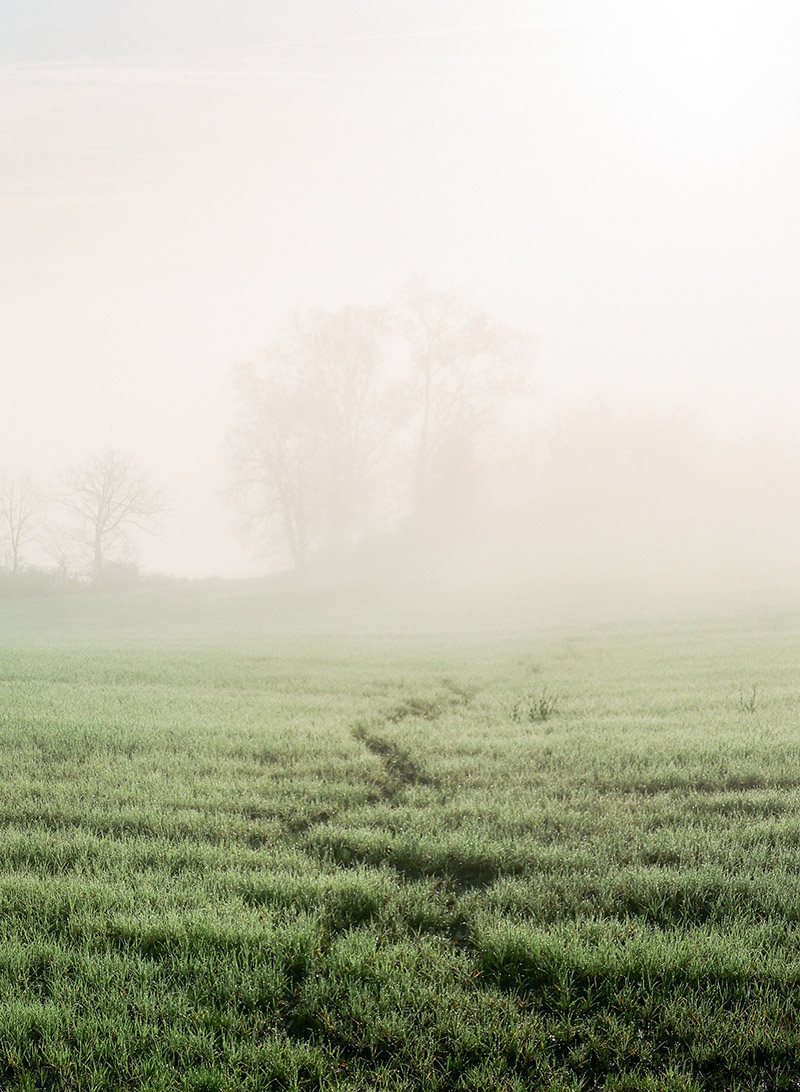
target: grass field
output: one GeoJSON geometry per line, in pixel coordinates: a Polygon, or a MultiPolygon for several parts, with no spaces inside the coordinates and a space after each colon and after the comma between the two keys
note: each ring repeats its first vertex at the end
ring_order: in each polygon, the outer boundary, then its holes
{"type": "Polygon", "coordinates": [[[234,604],[218,589],[0,604],[0,1088],[76,1090],[449,1089],[765,1090],[800,1089],[800,614],[787,609],[645,619],[540,622],[534,609],[452,622],[408,609],[391,624],[379,608],[321,610],[289,597],[241,594],[234,604]]]}

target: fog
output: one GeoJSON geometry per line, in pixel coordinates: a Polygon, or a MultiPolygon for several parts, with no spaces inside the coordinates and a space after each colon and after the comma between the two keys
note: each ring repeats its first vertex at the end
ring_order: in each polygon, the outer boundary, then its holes
{"type": "MultiPolygon", "coordinates": [[[[137,560],[143,572],[185,577],[244,577],[292,568],[496,582],[643,579],[655,584],[771,582],[791,579],[800,547],[800,465],[797,295],[800,11],[791,3],[500,2],[192,3],[147,0],[130,6],[10,1],[4,8],[0,53],[1,470],[9,482],[30,476],[51,508],[82,466],[113,448],[169,499],[150,528],[135,523],[109,549],[109,560],[137,560]],[[414,283],[446,318],[450,355],[424,356],[407,300],[414,283]],[[292,454],[294,516],[286,516],[286,451],[292,454]],[[289,528],[299,511],[306,546],[292,546],[289,528]],[[423,359],[438,377],[426,404],[423,359]],[[343,391],[359,415],[342,418],[343,391]]],[[[55,565],[43,533],[31,537],[21,565],[55,565]]],[[[78,548],[68,564],[87,573],[78,548]]]]}

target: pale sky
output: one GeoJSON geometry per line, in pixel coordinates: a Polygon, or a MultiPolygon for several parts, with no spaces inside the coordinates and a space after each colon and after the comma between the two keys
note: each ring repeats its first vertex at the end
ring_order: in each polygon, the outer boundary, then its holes
{"type": "Polygon", "coordinates": [[[499,317],[531,331],[537,342],[537,381],[543,406],[603,399],[618,408],[685,412],[726,434],[760,428],[796,431],[800,391],[797,302],[800,285],[800,7],[792,2],[700,0],[654,5],[627,0],[490,2],[485,0],[303,2],[166,0],[5,0],[0,15],[0,332],[3,390],[0,406],[0,466],[48,473],[110,444],[129,454],[163,480],[176,499],[176,512],[142,554],[146,567],[183,575],[232,575],[257,570],[219,496],[230,411],[225,380],[233,364],[256,357],[293,306],[380,302],[413,273],[436,287],[459,288],[499,317]]]}

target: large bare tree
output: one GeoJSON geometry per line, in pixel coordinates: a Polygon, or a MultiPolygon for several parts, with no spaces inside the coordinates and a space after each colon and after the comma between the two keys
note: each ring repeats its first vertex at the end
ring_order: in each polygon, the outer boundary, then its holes
{"type": "Polygon", "coordinates": [[[111,449],[107,449],[65,473],[60,501],[77,519],[91,556],[91,571],[95,583],[102,580],[104,565],[112,551],[124,549],[129,546],[131,533],[136,530],[153,531],[157,519],[168,507],[166,493],[155,484],[147,473],[134,465],[127,457],[111,449]]]}
{"type": "Polygon", "coordinates": [[[471,514],[477,465],[476,443],[500,404],[525,386],[531,357],[529,340],[453,295],[433,292],[418,280],[409,285],[390,309],[346,307],[334,312],[315,310],[296,313],[283,338],[270,346],[259,363],[241,366],[234,379],[239,411],[232,435],[231,492],[244,514],[247,528],[258,529],[266,543],[279,542],[296,567],[303,567],[312,556],[333,555],[413,514],[416,526],[436,533],[466,522],[471,514]]]}
{"type": "Polygon", "coordinates": [[[259,363],[242,366],[233,380],[238,402],[238,421],[232,437],[231,490],[244,514],[246,525],[268,539],[279,533],[296,568],[304,566],[314,553],[339,553],[360,535],[372,499],[370,476],[376,452],[386,436],[389,405],[382,350],[384,318],[378,310],[350,307],[334,312],[315,310],[295,313],[284,338],[270,346],[259,363]]]}
{"type": "Polygon", "coordinates": [[[396,313],[396,324],[408,372],[409,408],[413,440],[411,465],[412,511],[419,516],[443,493],[468,492],[462,479],[475,459],[474,447],[502,405],[518,394],[529,391],[533,354],[530,336],[497,321],[456,294],[432,290],[417,277],[402,289],[396,313]]]}

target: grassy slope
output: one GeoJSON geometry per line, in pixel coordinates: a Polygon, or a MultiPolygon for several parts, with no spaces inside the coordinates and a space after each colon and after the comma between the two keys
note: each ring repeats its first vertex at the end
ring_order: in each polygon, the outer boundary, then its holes
{"type": "Polygon", "coordinates": [[[568,623],[535,629],[523,608],[489,624],[476,618],[454,632],[445,618],[407,608],[391,625],[381,608],[317,610],[290,597],[243,595],[235,606],[213,589],[0,606],[0,1086],[19,1089],[764,1089],[800,1087],[800,886],[799,626],[790,612],[688,620],[568,623]],[[544,688],[559,697],[557,712],[546,721],[530,719],[544,688]],[[753,680],[759,683],[754,713],[745,708],[753,680]]]}

